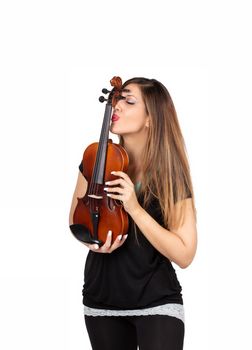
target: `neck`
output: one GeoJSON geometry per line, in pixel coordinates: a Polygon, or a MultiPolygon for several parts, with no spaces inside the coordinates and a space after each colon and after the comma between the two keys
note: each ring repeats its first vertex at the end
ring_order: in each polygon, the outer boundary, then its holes
{"type": "Polygon", "coordinates": [[[124,147],[126,150],[128,154],[129,158],[129,165],[128,172],[127,172],[133,183],[135,183],[141,180],[142,174],[142,156],[144,148],[146,144],[146,138],[142,137],[134,137],[131,135],[126,135],[123,137],[124,143],[124,147]]]}

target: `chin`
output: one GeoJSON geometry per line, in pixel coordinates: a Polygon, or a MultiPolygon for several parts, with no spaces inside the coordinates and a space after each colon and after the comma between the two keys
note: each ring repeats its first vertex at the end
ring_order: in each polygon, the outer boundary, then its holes
{"type": "Polygon", "coordinates": [[[113,134],[115,134],[119,136],[124,136],[128,134],[133,134],[134,132],[134,131],[129,129],[127,130],[124,129],[123,131],[121,127],[120,129],[119,126],[117,129],[116,125],[111,127],[110,128],[110,132],[113,134]]]}
{"type": "Polygon", "coordinates": [[[112,127],[111,126],[110,131],[112,134],[121,135],[122,134],[118,128],[118,131],[116,127],[112,127]]]}

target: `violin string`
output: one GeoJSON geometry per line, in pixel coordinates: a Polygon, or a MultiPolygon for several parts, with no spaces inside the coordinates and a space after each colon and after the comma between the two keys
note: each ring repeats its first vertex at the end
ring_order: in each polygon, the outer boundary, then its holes
{"type": "MultiPolygon", "coordinates": [[[[103,123],[101,132],[100,141],[98,145],[98,148],[96,156],[95,164],[92,176],[91,181],[90,189],[92,194],[97,194],[99,187],[96,183],[98,179],[98,174],[101,169],[98,169],[98,163],[100,166],[103,154],[107,153],[105,148],[107,148],[108,142],[108,136],[110,117],[110,113],[106,113],[108,114],[106,115],[103,123]]],[[[118,99],[123,98],[120,94],[119,96],[113,96],[118,99]]],[[[103,174],[104,176],[105,167],[103,170],[103,174]]],[[[110,100],[110,105],[114,104],[113,103],[112,104],[110,100]]],[[[106,159],[105,162],[104,167],[106,164],[106,159]]]]}
{"type": "MultiPolygon", "coordinates": [[[[101,136],[97,153],[97,157],[98,163],[96,164],[100,164],[102,156],[106,153],[106,149],[108,140],[108,133],[110,117],[110,113],[107,114],[102,127],[101,136]]],[[[95,178],[97,181],[98,170],[99,170],[97,166],[95,166],[95,178]]],[[[105,170],[104,168],[103,171],[105,170]]]]}

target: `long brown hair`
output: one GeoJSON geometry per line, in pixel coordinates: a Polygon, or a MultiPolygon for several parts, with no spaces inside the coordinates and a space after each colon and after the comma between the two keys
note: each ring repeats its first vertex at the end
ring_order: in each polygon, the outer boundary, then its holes
{"type": "MultiPolygon", "coordinates": [[[[159,202],[165,227],[168,229],[172,227],[176,228],[183,224],[186,202],[182,200],[191,196],[193,211],[196,219],[196,212],[194,194],[186,148],[174,105],[170,95],[166,87],[161,83],[154,79],[148,79],[140,77],[136,77],[128,80],[123,84],[122,89],[131,84],[136,84],[139,86],[145,106],[147,114],[150,118],[148,132],[147,143],[142,156],[142,169],[144,176],[142,180],[139,195],[143,195],[143,206],[146,208],[154,196],[159,202]]],[[[123,146],[123,137],[119,137],[120,144],[123,146]]]]}

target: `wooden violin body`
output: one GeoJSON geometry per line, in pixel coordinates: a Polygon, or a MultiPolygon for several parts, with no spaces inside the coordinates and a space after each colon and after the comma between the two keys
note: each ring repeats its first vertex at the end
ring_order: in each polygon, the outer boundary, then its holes
{"type": "Polygon", "coordinates": [[[115,144],[108,138],[112,107],[112,103],[107,103],[99,142],[93,143],[86,148],[83,155],[83,173],[88,183],[87,191],[83,198],[78,198],[78,202],[73,215],[73,223],[70,228],[75,237],[79,240],[86,243],[92,244],[96,243],[100,246],[106,241],[108,230],[112,230],[112,243],[117,236],[126,234],[128,229],[128,215],[124,209],[122,203],[107,196],[107,194],[104,190],[105,182],[118,178],[110,173],[113,171],[120,171],[127,172],[129,160],[128,155],[124,148],[120,144],[115,144]]]}

